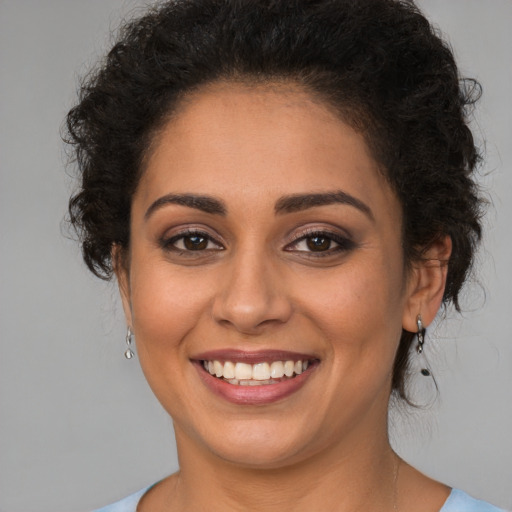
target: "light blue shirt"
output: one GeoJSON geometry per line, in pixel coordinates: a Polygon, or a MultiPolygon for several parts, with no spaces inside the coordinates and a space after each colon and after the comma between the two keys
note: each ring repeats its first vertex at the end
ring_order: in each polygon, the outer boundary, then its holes
{"type": "MultiPolygon", "coordinates": [[[[486,502],[474,499],[464,492],[453,488],[447,500],[439,512],[505,512],[504,510],[496,507],[486,502]]],[[[137,492],[113,504],[97,510],[94,512],[136,512],[137,505],[144,494],[151,487],[148,487],[137,492]]]]}

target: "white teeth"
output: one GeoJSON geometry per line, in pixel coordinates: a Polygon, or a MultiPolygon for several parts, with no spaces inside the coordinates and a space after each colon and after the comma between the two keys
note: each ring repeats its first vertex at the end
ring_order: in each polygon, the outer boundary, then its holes
{"type": "Polygon", "coordinates": [[[222,377],[223,375],[223,364],[216,360],[213,363],[213,367],[216,377],[222,377]]]}
{"type": "Polygon", "coordinates": [[[216,360],[211,361],[203,361],[203,365],[206,371],[218,378],[223,378],[233,385],[257,385],[278,383],[280,379],[287,377],[289,378],[295,375],[299,375],[309,367],[309,360],[301,360],[295,361],[291,360],[283,361],[263,362],[252,365],[247,363],[240,362],[234,363],[230,361],[222,362],[216,360]]]}
{"type": "Polygon", "coordinates": [[[270,366],[270,376],[273,378],[282,378],[284,375],[284,366],[283,362],[279,361],[274,361],[270,366]]]}
{"type": "Polygon", "coordinates": [[[286,361],[284,364],[284,375],[288,377],[290,377],[292,376],[294,372],[294,368],[295,364],[293,361],[286,361]]]}
{"type": "Polygon", "coordinates": [[[255,379],[237,381],[236,379],[232,379],[232,380],[227,381],[232,384],[236,384],[246,386],[256,386],[272,384],[278,383],[280,381],[276,380],[270,379],[262,381],[254,380],[255,379]]]}
{"type": "Polygon", "coordinates": [[[235,366],[235,378],[239,380],[248,379],[252,379],[252,365],[244,363],[238,362],[237,362],[235,366]]]}
{"type": "Polygon", "coordinates": [[[226,379],[234,379],[235,377],[235,367],[234,363],[228,361],[224,363],[223,376],[226,379]]]}
{"type": "Polygon", "coordinates": [[[259,363],[254,365],[252,368],[252,379],[259,381],[267,380],[270,379],[270,365],[266,362],[262,362],[264,363],[259,363]]]}

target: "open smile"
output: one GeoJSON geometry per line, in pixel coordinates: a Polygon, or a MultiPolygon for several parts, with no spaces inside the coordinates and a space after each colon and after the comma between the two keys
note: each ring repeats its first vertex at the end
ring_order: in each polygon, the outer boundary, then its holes
{"type": "Polygon", "coordinates": [[[252,364],[241,362],[235,363],[231,361],[221,362],[217,360],[203,360],[203,366],[211,375],[224,380],[233,385],[247,385],[252,386],[276,384],[284,380],[289,379],[301,374],[306,371],[310,364],[309,360],[300,360],[296,361],[292,360],[267,362],[263,362],[252,364]]]}
{"type": "Polygon", "coordinates": [[[264,405],[287,397],[300,389],[319,364],[319,358],[309,355],[275,351],[250,353],[239,351],[217,351],[202,355],[193,361],[198,370],[201,379],[211,391],[231,402],[242,405],[264,405]]]}

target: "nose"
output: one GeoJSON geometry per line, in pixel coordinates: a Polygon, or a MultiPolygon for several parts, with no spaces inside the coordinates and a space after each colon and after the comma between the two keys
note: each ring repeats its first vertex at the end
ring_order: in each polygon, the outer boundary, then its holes
{"type": "Polygon", "coordinates": [[[228,270],[223,276],[224,281],[214,300],[213,307],[213,314],[215,321],[222,325],[235,329],[241,333],[248,334],[260,334],[267,326],[283,324],[288,321],[292,313],[292,305],[287,295],[286,286],[282,277],[282,273],[266,254],[248,250],[236,256],[233,256],[227,265],[228,270]]]}

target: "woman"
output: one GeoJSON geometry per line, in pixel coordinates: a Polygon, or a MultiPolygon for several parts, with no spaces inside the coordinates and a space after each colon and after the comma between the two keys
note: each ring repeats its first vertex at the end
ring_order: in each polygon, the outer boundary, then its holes
{"type": "Polygon", "coordinates": [[[70,205],[71,218],[82,239],[85,262],[98,277],[118,279],[127,323],[126,358],[133,357],[132,338],[134,334],[141,366],[153,391],[174,422],[181,471],[103,511],[265,510],[394,511],[492,511],[497,509],[428,478],[400,459],[392,450],[387,435],[388,404],[392,393],[407,401],[408,370],[412,358],[421,361],[423,378],[433,378],[422,357],[426,329],[443,303],[457,303],[481,233],[481,203],[472,175],[479,158],[465,118],[478,90],[471,82],[461,83],[452,54],[414,5],[394,0],[284,1],[191,0],[167,3],[126,27],[102,68],[84,84],[79,104],[68,114],[69,139],[75,146],[82,182],[70,205]]]}

